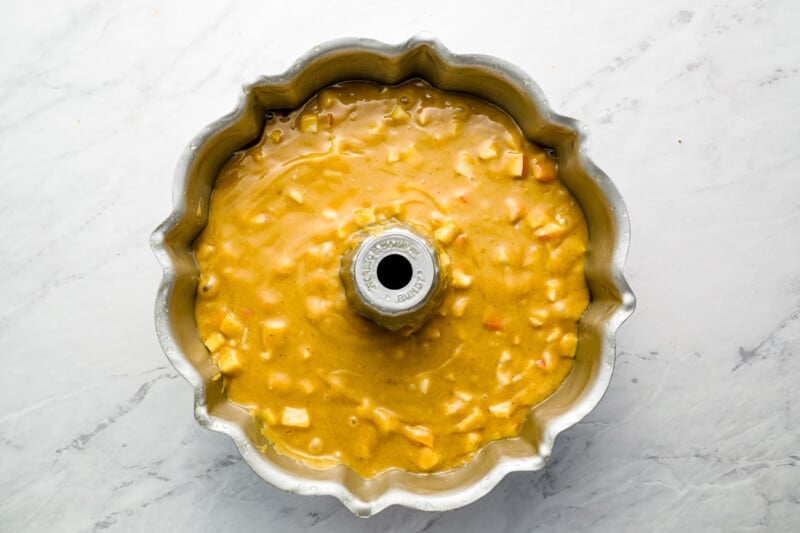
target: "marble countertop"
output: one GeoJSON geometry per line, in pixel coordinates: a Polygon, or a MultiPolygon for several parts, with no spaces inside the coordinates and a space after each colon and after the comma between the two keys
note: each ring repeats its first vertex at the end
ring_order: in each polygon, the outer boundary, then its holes
{"type": "Polygon", "coordinates": [[[0,7],[0,214],[4,223],[0,236],[0,347],[0,530],[5,531],[554,531],[797,531],[800,526],[800,154],[797,142],[800,120],[800,5],[789,0],[666,1],[647,5],[634,1],[525,3],[411,1],[385,9],[376,2],[201,3],[140,0],[122,3],[70,0],[63,2],[19,2],[0,7]],[[333,497],[299,497],[268,486],[244,464],[229,438],[199,428],[191,415],[191,389],[165,361],[153,330],[152,307],[160,271],[148,245],[149,234],[170,210],[173,168],[187,141],[207,123],[231,110],[243,82],[282,70],[314,44],[339,36],[360,35],[397,43],[422,30],[431,31],[455,52],[495,54],[521,66],[537,80],[557,111],[581,119],[592,132],[591,156],[618,184],[631,213],[633,236],[626,272],[639,301],[638,310],[619,332],[617,367],[608,393],[593,413],[558,438],[552,461],[544,471],[511,475],[474,505],[447,513],[426,513],[394,507],[368,520],[356,519],[333,497]]]}

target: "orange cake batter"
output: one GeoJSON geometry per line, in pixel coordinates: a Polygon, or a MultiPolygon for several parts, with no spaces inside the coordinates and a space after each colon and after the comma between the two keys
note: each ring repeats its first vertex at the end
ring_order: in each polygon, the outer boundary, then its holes
{"type": "Polygon", "coordinates": [[[318,468],[343,463],[367,478],[393,467],[415,472],[437,472],[460,466],[488,441],[518,435],[528,410],[552,394],[570,371],[576,351],[578,321],[590,299],[583,271],[588,228],[578,204],[558,178],[556,161],[548,151],[524,139],[517,125],[503,111],[474,97],[442,92],[418,80],[392,88],[365,82],[348,82],[324,89],[296,111],[269,116],[259,143],[237,153],[225,164],[214,187],[207,226],[193,245],[200,270],[196,304],[197,327],[223,379],[227,398],[252,410],[266,437],[279,451],[318,468]],[[414,334],[391,332],[354,313],[347,301],[339,270],[353,234],[388,220],[412,225],[439,245],[448,262],[449,281],[438,308],[414,334]]]}

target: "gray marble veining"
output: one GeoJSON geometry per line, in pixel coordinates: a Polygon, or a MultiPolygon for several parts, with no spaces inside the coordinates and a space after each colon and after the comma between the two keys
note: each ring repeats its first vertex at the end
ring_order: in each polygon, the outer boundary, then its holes
{"type": "Polygon", "coordinates": [[[500,9],[492,2],[409,2],[399,9],[355,2],[259,4],[137,1],[123,4],[72,0],[58,3],[28,2],[0,8],[0,158],[2,231],[0,235],[0,346],[0,531],[497,531],[591,530],[596,531],[797,531],[800,527],[800,166],[797,143],[800,118],[800,5],[790,1],[727,0],[711,3],[559,2],[536,6],[522,2],[500,9]],[[358,520],[332,498],[294,496],[268,486],[245,466],[228,438],[199,429],[192,418],[190,389],[165,362],[152,331],[152,303],[159,272],[147,244],[148,234],[169,209],[172,169],[187,140],[204,124],[230,110],[241,82],[281,70],[314,44],[343,35],[362,35],[396,43],[428,29],[455,52],[480,52],[502,57],[526,69],[549,95],[556,110],[581,119],[592,132],[591,155],[619,186],[631,213],[633,237],[626,273],[639,299],[638,311],[620,331],[618,363],[608,394],[588,419],[559,436],[552,461],[544,471],[511,475],[485,498],[457,512],[426,513],[392,507],[370,520],[358,520]]]}

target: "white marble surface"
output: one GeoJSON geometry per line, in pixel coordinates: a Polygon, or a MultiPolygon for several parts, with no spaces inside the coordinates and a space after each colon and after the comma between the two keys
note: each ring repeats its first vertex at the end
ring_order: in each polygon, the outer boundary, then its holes
{"type": "Polygon", "coordinates": [[[499,6],[499,2],[407,2],[384,8],[377,2],[241,3],[71,0],[4,3],[0,10],[0,290],[0,362],[0,531],[427,531],[796,531],[800,530],[800,118],[800,3],[786,0],[547,2],[499,6]],[[631,212],[634,237],[626,270],[640,307],[620,333],[618,364],[610,389],[599,407],[582,423],[559,436],[553,461],[544,472],[511,475],[484,499],[464,509],[437,515],[392,507],[371,520],[356,519],[331,497],[297,497],[266,485],[249,470],[226,437],[200,429],[191,416],[191,389],[168,365],[154,337],[151,309],[160,272],[148,246],[148,234],[169,211],[172,170],[185,144],[202,126],[231,109],[241,84],[261,73],[277,73],[317,42],[348,34],[398,42],[424,29],[434,32],[454,51],[489,53],[519,64],[539,82],[557,110],[585,121],[593,134],[592,156],[618,184],[631,212]]]}

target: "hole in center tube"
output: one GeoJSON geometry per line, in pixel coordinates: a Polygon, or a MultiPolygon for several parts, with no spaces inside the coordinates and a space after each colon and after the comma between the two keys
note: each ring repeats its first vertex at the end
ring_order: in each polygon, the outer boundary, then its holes
{"type": "Polygon", "coordinates": [[[413,274],[413,269],[411,263],[406,257],[396,254],[391,254],[381,259],[378,264],[377,271],[377,277],[379,282],[385,287],[392,290],[397,290],[406,287],[411,281],[413,274]]]}

